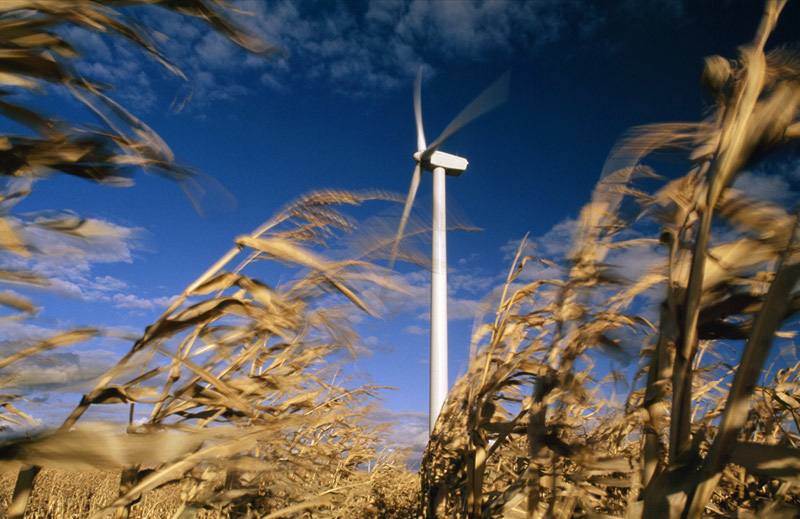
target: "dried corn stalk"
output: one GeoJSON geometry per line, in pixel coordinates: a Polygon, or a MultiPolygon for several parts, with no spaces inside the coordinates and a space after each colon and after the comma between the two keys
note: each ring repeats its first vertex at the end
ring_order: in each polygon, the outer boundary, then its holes
{"type": "Polygon", "coordinates": [[[631,132],[612,152],[590,203],[582,210],[561,278],[519,282],[528,263],[547,260],[520,250],[501,293],[493,320],[478,327],[474,343],[481,345],[466,375],[455,385],[435,429],[421,465],[426,517],[699,517],[704,513],[785,513],[797,494],[791,485],[798,479],[797,365],[779,371],[774,383],[760,382],[775,334],[800,309],[797,217],[779,205],[755,199],[730,187],[738,174],[774,149],[800,137],[800,60],[788,49],[763,52],[784,2],[769,0],[753,43],[742,47],[737,62],[709,57],[703,77],[718,102],[715,113],[703,122],[648,125],[631,132]],[[691,163],[688,173],[651,192],[644,188],[660,181],[643,162],[652,151],[685,149],[691,163]],[[633,280],[612,265],[630,249],[660,250],[663,260],[633,280]],[[606,351],[628,352],[642,360],[636,372],[597,371],[606,351]],[[656,313],[646,306],[655,290],[665,293],[656,313]],[[618,382],[626,381],[630,390],[624,401],[614,395],[618,382]]]}

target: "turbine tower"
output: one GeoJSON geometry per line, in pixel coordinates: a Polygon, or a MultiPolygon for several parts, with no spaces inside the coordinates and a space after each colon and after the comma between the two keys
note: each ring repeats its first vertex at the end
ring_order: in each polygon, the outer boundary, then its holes
{"type": "Polygon", "coordinates": [[[414,92],[414,105],[417,139],[417,151],[414,155],[416,165],[392,250],[389,268],[393,267],[399,242],[402,237],[418,188],[423,170],[433,172],[433,202],[431,288],[429,432],[431,432],[448,393],[447,288],[445,176],[458,176],[467,169],[468,162],[465,158],[438,151],[439,147],[457,131],[477,118],[505,102],[508,96],[510,72],[505,73],[457,115],[432,144],[427,146],[422,122],[421,99],[421,87],[422,67],[416,77],[414,92]]]}

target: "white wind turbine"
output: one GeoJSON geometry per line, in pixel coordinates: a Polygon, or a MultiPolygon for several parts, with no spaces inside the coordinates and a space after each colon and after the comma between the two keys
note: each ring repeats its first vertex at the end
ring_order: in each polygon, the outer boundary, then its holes
{"type": "Polygon", "coordinates": [[[433,430],[434,424],[448,393],[447,294],[445,176],[459,176],[467,167],[468,161],[464,158],[439,151],[439,147],[457,131],[477,118],[505,102],[508,96],[510,72],[505,73],[457,115],[431,145],[426,145],[421,112],[421,83],[422,67],[416,77],[414,93],[414,104],[417,138],[417,152],[413,155],[416,163],[410,187],[392,250],[390,264],[391,269],[411,210],[423,170],[431,171],[433,175],[432,267],[431,272],[430,379],[429,422],[429,433],[433,430]]]}

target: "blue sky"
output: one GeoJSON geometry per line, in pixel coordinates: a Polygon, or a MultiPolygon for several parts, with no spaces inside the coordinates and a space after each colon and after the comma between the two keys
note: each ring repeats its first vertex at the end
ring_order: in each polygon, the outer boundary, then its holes
{"type": "MultiPolygon", "coordinates": [[[[355,2],[235,1],[253,16],[242,16],[239,23],[289,52],[287,57],[270,62],[244,53],[200,24],[159,10],[142,10],[136,15],[165,35],[159,44],[188,77],[185,83],[123,43],[75,29],[73,34],[86,56],[77,67],[89,77],[118,86],[111,95],[161,134],[180,160],[202,170],[201,185],[208,190],[201,217],[177,185],[156,176],[136,175],[134,187],[113,189],[70,178],[53,178],[39,184],[18,210],[69,209],[124,230],[126,239],[115,239],[75,260],[65,257],[36,267],[61,279],[54,294],[45,296],[40,320],[26,327],[2,323],[9,338],[66,323],[114,325],[134,334],[158,317],[169,301],[227,250],[236,236],[249,232],[289,201],[310,190],[328,187],[389,190],[405,195],[411,178],[415,142],[412,89],[418,67],[423,66],[422,109],[429,143],[468,102],[508,68],[512,71],[509,102],[460,131],[441,149],[467,157],[471,165],[460,178],[448,178],[448,205],[459,220],[483,230],[448,234],[450,274],[450,379],[465,369],[474,314],[481,300],[504,280],[515,243],[528,232],[543,253],[555,257],[567,250],[572,220],[589,197],[611,146],[628,127],[653,122],[701,119],[710,100],[699,84],[704,55],[735,57],[736,46],[752,39],[762,8],[761,1],[559,1],[363,0],[355,2]],[[192,93],[180,112],[171,106],[192,93]]],[[[370,352],[357,365],[377,383],[398,388],[385,394],[385,416],[403,419],[402,435],[414,444],[424,441],[427,418],[428,273],[410,264],[397,267],[411,295],[388,306],[384,320],[363,320],[358,327],[370,352]]],[[[41,390],[44,380],[66,383],[96,375],[126,344],[109,342],[60,355],[61,365],[40,366],[27,382],[41,390]]],[[[754,170],[740,180],[740,186],[788,204],[797,198],[798,163],[784,162],[777,176],[754,170]]],[[[794,42],[800,11],[797,2],[789,2],[770,44],[794,42]]],[[[66,117],[84,117],[76,103],[60,92],[30,99],[66,117]]],[[[36,415],[55,417],[76,402],[52,385],[36,415]]],[[[430,218],[430,175],[424,174],[416,205],[420,222],[430,218]]],[[[359,217],[400,216],[400,204],[373,204],[356,211],[359,217]]]]}

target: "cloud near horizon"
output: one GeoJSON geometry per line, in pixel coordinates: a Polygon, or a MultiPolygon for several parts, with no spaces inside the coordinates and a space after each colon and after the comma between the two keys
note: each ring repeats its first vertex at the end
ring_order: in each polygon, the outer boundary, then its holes
{"type": "Polygon", "coordinates": [[[413,466],[419,464],[428,440],[428,414],[424,412],[409,410],[395,411],[382,406],[372,414],[373,419],[380,423],[389,423],[393,425],[388,429],[387,443],[393,448],[400,449],[406,449],[408,454],[408,465],[413,466]]]}

